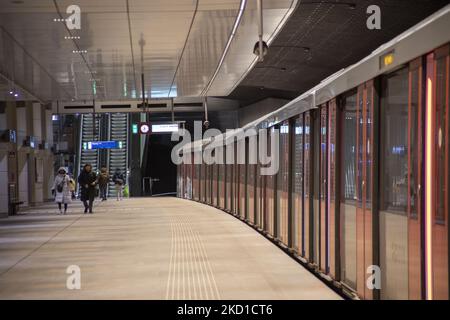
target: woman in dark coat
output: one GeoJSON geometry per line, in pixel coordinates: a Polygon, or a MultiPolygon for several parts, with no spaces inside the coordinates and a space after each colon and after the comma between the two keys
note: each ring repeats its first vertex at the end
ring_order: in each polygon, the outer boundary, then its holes
{"type": "Polygon", "coordinates": [[[93,213],[92,210],[94,199],[95,199],[97,178],[96,173],[92,171],[92,166],[89,164],[85,164],[82,171],[78,177],[78,181],[80,188],[81,194],[80,198],[83,203],[85,208],[84,213],[87,213],[89,209],[89,213],[93,213]]]}

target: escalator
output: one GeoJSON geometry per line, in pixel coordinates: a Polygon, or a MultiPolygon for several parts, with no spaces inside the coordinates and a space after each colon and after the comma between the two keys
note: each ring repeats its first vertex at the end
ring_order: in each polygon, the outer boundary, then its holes
{"type": "MultiPolygon", "coordinates": [[[[118,167],[124,176],[126,182],[127,180],[127,174],[128,162],[127,158],[128,150],[128,114],[124,113],[111,113],[109,119],[109,140],[116,141],[120,142],[121,148],[108,150],[107,164],[111,177],[113,176],[118,167]]],[[[109,185],[108,192],[108,196],[116,196],[116,191],[112,180],[109,185]]]]}
{"type": "Polygon", "coordinates": [[[90,114],[81,114],[81,127],[80,131],[81,140],[79,156],[79,163],[78,167],[80,173],[86,163],[91,164],[94,171],[97,171],[99,164],[99,149],[89,149],[89,142],[95,141],[99,141],[100,137],[99,133],[100,123],[100,118],[98,115],[90,114]]]}

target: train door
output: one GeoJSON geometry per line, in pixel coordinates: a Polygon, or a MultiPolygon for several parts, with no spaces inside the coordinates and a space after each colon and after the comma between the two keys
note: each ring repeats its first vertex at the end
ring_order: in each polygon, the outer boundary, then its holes
{"type": "Polygon", "coordinates": [[[449,223],[448,219],[450,195],[449,190],[450,171],[449,154],[449,121],[449,70],[450,60],[449,55],[450,45],[438,49],[427,57],[427,72],[426,141],[427,154],[426,165],[426,184],[427,188],[426,195],[426,240],[427,299],[449,299],[449,223]]]}
{"type": "Polygon", "coordinates": [[[320,209],[321,201],[320,197],[321,183],[320,171],[321,145],[321,114],[320,110],[312,110],[311,113],[312,124],[311,149],[312,150],[311,176],[310,174],[312,190],[311,188],[312,208],[311,212],[312,216],[312,232],[310,238],[312,243],[311,262],[320,268],[320,209]]]}
{"type": "Polygon", "coordinates": [[[238,153],[238,144],[236,141],[234,144],[235,155],[234,162],[234,177],[233,186],[234,190],[233,195],[234,193],[233,209],[233,213],[236,215],[240,214],[239,213],[239,174],[238,153]]]}
{"type": "Polygon", "coordinates": [[[304,243],[303,245],[305,258],[312,262],[313,258],[313,244],[312,240],[313,230],[312,216],[313,200],[313,194],[312,181],[311,177],[313,160],[312,158],[313,154],[311,134],[312,120],[310,110],[304,114],[304,184],[303,203],[304,209],[303,226],[304,236],[303,234],[304,243]]]}
{"type": "Polygon", "coordinates": [[[246,195],[247,193],[247,202],[246,213],[247,211],[246,217],[250,223],[255,224],[255,186],[256,154],[255,144],[254,137],[249,137],[247,140],[247,148],[246,146],[247,152],[246,151],[247,159],[247,190],[246,195]]]}
{"type": "Polygon", "coordinates": [[[228,148],[230,148],[227,144],[226,171],[226,194],[225,201],[226,205],[225,206],[227,211],[231,212],[232,208],[233,198],[233,164],[234,159],[229,159],[230,156],[235,154],[228,148]]]}
{"type": "Polygon", "coordinates": [[[211,165],[211,169],[212,175],[211,174],[212,186],[212,190],[211,203],[213,206],[217,206],[218,204],[218,199],[219,193],[218,195],[219,190],[218,189],[218,185],[220,180],[219,173],[219,169],[218,164],[215,163],[211,165]]]}
{"type": "Polygon", "coordinates": [[[339,156],[336,148],[337,142],[339,139],[338,134],[339,132],[337,128],[338,124],[339,111],[337,107],[336,99],[332,99],[328,104],[328,221],[328,249],[329,255],[328,266],[330,276],[335,279],[339,279],[339,247],[340,243],[339,234],[339,188],[338,188],[340,175],[337,172],[339,164],[338,162],[339,156]]]}
{"type": "Polygon", "coordinates": [[[319,264],[321,271],[328,273],[328,246],[329,242],[328,231],[328,178],[328,105],[323,105],[320,110],[320,138],[319,159],[319,202],[319,209],[320,213],[319,220],[320,221],[319,228],[319,241],[320,259],[319,264]]]}
{"type": "Polygon", "coordinates": [[[288,193],[289,189],[289,127],[289,121],[284,121],[279,128],[280,135],[279,144],[279,168],[277,176],[277,186],[276,209],[276,236],[283,244],[288,245],[288,236],[289,218],[288,213],[289,202],[289,197],[288,193]]]}
{"type": "MultiPolygon", "coordinates": [[[[266,175],[265,178],[266,187],[265,194],[265,201],[264,208],[265,206],[264,230],[270,235],[274,236],[275,230],[275,214],[276,184],[276,175],[266,175]]],[[[276,129],[272,127],[268,130],[267,147],[267,151],[272,158],[273,156],[271,150],[271,133],[276,129]]]]}
{"type": "MultiPolygon", "coordinates": [[[[261,196],[261,183],[260,166],[259,157],[257,157],[257,163],[255,167],[255,225],[260,228],[261,228],[261,216],[260,218],[261,210],[261,202],[260,204],[261,196]]],[[[256,143],[257,147],[256,150],[256,154],[257,156],[259,150],[258,147],[258,143],[256,143]]]]}
{"type": "Polygon", "coordinates": [[[291,137],[293,137],[292,168],[293,169],[292,176],[292,221],[292,246],[297,253],[302,256],[305,256],[304,243],[304,227],[303,194],[303,185],[304,177],[303,179],[304,167],[303,155],[304,145],[304,115],[302,114],[293,121],[292,132],[291,137]]]}
{"type": "MultiPolygon", "coordinates": [[[[256,220],[257,225],[260,229],[264,229],[265,227],[264,223],[265,211],[265,175],[261,175],[261,170],[262,166],[260,162],[260,158],[258,156],[258,164],[256,170],[256,181],[257,185],[256,192],[256,220]]],[[[259,142],[258,144],[258,149],[259,147],[259,142]]],[[[259,148],[258,150],[258,155],[259,153],[259,148]]]]}
{"type": "Polygon", "coordinates": [[[343,240],[341,245],[342,279],[343,283],[357,292],[360,297],[371,300],[374,292],[366,286],[366,273],[369,266],[373,265],[373,234],[372,230],[373,224],[372,202],[374,153],[373,147],[374,141],[373,113],[374,89],[372,80],[358,87],[356,95],[351,95],[344,98],[344,110],[341,123],[343,132],[342,151],[342,164],[341,168],[343,185],[343,196],[341,200],[341,233],[343,240]]]}
{"type": "Polygon", "coordinates": [[[423,170],[423,143],[422,70],[422,58],[415,60],[409,66],[382,77],[382,92],[380,126],[381,139],[380,145],[380,265],[382,273],[381,292],[381,299],[422,299],[422,232],[421,234],[423,206],[422,200],[423,170]]]}
{"type": "Polygon", "coordinates": [[[201,170],[201,202],[202,202],[206,203],[207,183],[206,184],[207,179],[206,174],[206,165],[204,161],[202,159],[201,170]]]}
{"type": "Polygon", "coordinates": [[[246,155],[247,157],[246,148],[246,139],[242,137],[242,140],[238,140],[237,147],[238,145],[238,210],[237,214],[244,220],[246,216],[246,197],[247,192],[246,187],[246,155]]]}

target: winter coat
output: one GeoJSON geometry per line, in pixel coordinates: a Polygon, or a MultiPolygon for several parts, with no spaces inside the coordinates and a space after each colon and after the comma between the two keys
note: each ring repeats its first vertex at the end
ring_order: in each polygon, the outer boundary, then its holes
{"type": "Polygon", "coordinates": [[[80,189],[80,194],[81,192],[80,199],[82,201],[86,201],[90,199],[91,198],[95,198],[96,192],[96,185],[90,185],[94,182],[96,182],[97,178],[96,173],[92,171],[88,172],[84,170],[83,169],[78,178],[78,181],[80,189]],[[86,185],[88,185],[87,189],[86,185]]]}
{"type": "Polygon", "coordinates": [[[124,176],[123,174],[119,172],[115,172],[114,176],[113,177],[113,182],[117,185],[124,185],[125,183],[124,176]]]}
{"type": "Polygon", "coordinates": [[[55,195],[55,202],[58,203],[71,203],[72,195],[70,189],[69,182],[70,184],[70,178],[67,174],[61,175],[63,174],[57,174],[54,181],[52,188],[53,191],[54,189],[55,195]],[[61,185],[62,183],[63,189],[62,187],[62,192],[58,192],[58,185],[61,185]]]}
{"type": "Polygon", "coordinates": [[[110,177],[108,173],[106,172],[101,172],[98,176],[98,180],[99,186],[103,187],[107,185],[110,179],[110,177]]]}

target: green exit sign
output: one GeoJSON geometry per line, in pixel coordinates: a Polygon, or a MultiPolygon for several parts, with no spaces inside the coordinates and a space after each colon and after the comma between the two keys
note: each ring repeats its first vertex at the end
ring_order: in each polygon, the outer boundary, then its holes
{"type": "Polygon", "coordinates": [[[134,134],[138,134],[138,124],[132,124],[132,133],[134,134]]]}

